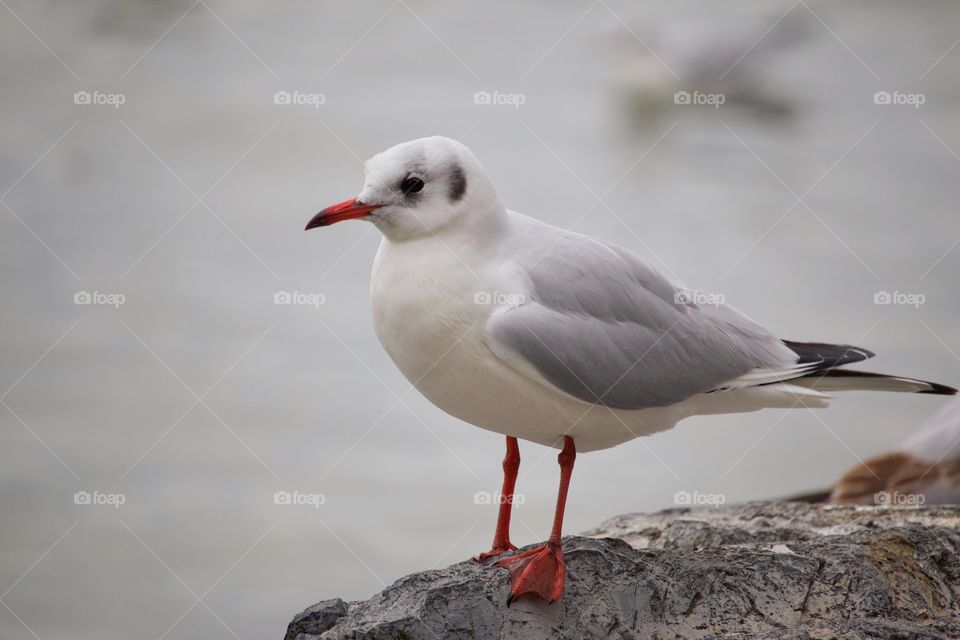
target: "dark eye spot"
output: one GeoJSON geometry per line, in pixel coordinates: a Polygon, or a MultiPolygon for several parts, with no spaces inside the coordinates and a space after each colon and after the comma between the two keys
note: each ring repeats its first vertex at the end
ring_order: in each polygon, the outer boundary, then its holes
{"type": "Polygon", "coordinates": [[[400,188],[403,194],[406,195],[419,192],[424,188],[425,184],[423,180],[414,176],[407,176],[400,184],[400,188]]]}
{"type": "Polygon", "coordinates": [[[462,198],[467,188],[467,182],[463,170],[458,164],[454,164],[451,170],[450,179],[450,189],[449,194],[451,202],[456,202],[462,198]]]}

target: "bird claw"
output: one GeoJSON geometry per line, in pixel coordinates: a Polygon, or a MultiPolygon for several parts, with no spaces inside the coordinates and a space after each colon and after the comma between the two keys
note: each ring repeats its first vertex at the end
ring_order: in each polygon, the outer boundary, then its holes
{"type": "Polygon", "coordinates": [[[543,546],[497,561],[496,566],[508,569],[511,573],[512,581],[511,593],[507,601],[508,606],[517,598],[528,593],[536,595],[549,602],[555,602],[563,593],[565,581],[565,564],[563,550],[559,543],[548,542],[543,546]]]}
{"type": "Polygon", "coordinates": [[[497,557],[509,551],[514,551],[518,548],[508,541],[500,544],[495,544],[491,550],[476,555],[472,557],[472,560],[476,562],[481,563],[493,558],[497,557]]]}

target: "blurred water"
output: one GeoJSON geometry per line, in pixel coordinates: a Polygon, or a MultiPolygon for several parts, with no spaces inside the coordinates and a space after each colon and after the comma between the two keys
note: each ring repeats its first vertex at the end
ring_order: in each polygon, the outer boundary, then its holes
{"type": "MultiPolygon", "coordinates": [[[[785,117],[727,103],[719,109],[671,104],[654,114],[629,107],[618,67],[626,24],[643,38],[665,24],[696,22],[709,33],[747,32],[744,51],[790,6],[764,3],[555,3],[327,2],[68,2],[8,0],[1,12],[0,179],[3,313],[0,429],[0,604],[0,635],[6,638],[211,637],[276,637],[295,610],[326,597],[364,598],[403,574],[460,560],[488,546],[496,507],[474,502],[475,492],[498,488],[502,440],[449,418],[409,389],[373,337],[367,302],[368,273],[379,237],[363,222],[305,234],[302,225],[319,208],[357,193],[362,181],[361,160],[398,141],[436,133],[462,138],[485,163],[509,207],[625,245],[693,286],[716,292],[787,338],[856,342],[881,353],[872,368],[958,383],[957,275],[960,262],[957,187],[960,170],[960,51],[953,48],[960,8],[949,2],[811,4],[794,6],[804,25],[800,40],[771,53],[759,46],[742,60],[791,111],[785,117]],[[880,290],[923,293],[923,307],[876,306],[872,296],[880,290]],[[924,94],[922,108],[873,104],[879,90],[924,94]],[[474,104],[477,90],[524,94],[522,107],[474,104]],[[320,107],[273,104],[277,90],[324,94],[320,107]],[[279,290],[324,294],[321,307],[273,304],[279,290]],[[124,94],[121,107],[73,104],[77,91],[124,94]],[[121,307],[73,304],[77,291],[123,294],[121,307]],[[73,504],[77,491],[123,494],[121,507],[73,504]],[[324,494],[320,507],[274,504],[278,491],[324,494]]],[[[729,502],[821,487],[858,459],[891,447],[940,404],[937,398],[853,394],[826,411],[695,418],[669,433],[579,458],[566,526],[573,533],[621,512],[669,507],[677,490],[722,493],[729,502]]],[[[526,444],[514,541],[524,545],[541,539],[549,527],[556,482],[554,451],[526,444]]]]}

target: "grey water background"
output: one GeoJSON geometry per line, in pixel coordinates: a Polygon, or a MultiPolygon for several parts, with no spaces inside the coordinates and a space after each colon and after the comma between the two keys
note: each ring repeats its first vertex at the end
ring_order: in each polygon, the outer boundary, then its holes
{"type": "MultiPolygon", "coordinates": [[[[960,117],[960,6],[950,2],[634,3],[615,1],[566,3],[334,2],[70,2],[3,0],[0,7],[0,244],[2,312],[0,319],[0,638],[277,638],[292,613],[323,597],[365,598],[406,573],[452,564],[488,547],[497,508],[476,494],[499,489],[503,438],[457,422],[411,391],[373,336],[366,288],[379,235],[359,221],[305,234],[302,225],[321,207],[356,194],[362,183],[362,160],[396,142],[437,133],[463,139],[486,165],[508,207],[624,245],[691,286],[714,292],[786,338],[858,343],[879,353],[869,368],[958,384],[960,117]],[[709,49],[709,39],[739,32],[743,59],[716,87],[685,76],[689,63],[666,44],[656,64],[678,69],[653,112],[631,106],[633,77],[622,66],[663,25],[691,23],[706,31],[689,46],[709,49]],[[673,104],[673,90],[712,91],[739,77],[758,78],[784,109],[673,104]],[[798,19],[802,33],[785,47],[750,46],[786,12],[765,39],[798,19]],[[921,107],[874,104],[876,91],[924,95],[921,107]],[[273,304],[279,291],[323,295],[322,306],[273,304]],[[274,103],[277,91],[323,94],[323,105],[274,103]],[[81,291],[124,295],[122,306],[73,303],[81,291]],[[921,306],[874,304],[881,291],[925,296],[921,306]],[[124,95],[124,104],[74,104],[73,95],[80,92],[124,95]],[[522,94],[523,105],[475,103],[474,93],[522,94]],[[123,496],[120,506],[74,503],[75,492],[123,496]],[[322,497],[323,504],[276,504],[274,494],[284,491],[322,497]]],[[[575,533],[621,512],[669,507],[682,490],[732,502],[821,488],[858,460],[893,447],[943,402],[930,396],[847,394],[826,409],[693,418],[670,432],[578,458],[564,529],[575,533]]],[[[513,542],[539,542],[550,528],[556,486],[555,451],[525,443],[513,542]]]]}

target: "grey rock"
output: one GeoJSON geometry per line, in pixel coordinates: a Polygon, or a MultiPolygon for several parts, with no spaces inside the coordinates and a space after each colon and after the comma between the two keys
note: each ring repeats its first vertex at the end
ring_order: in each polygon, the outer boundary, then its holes
{"type": "Polygon", "coordinates": [[[564,538],[567,567],[566,593],[553,605],[525,597],[506,607],[510,584],[508,571],[467,561],[440,570],[417,573],[403,578],[369,600],[360,602],[326,601],[298,615],[291,624],[288,640],[500,638],[745,639],[960,639],[960,507],[892,508],[816,505],[796,503],[751,503],[713,509],[673,509],[653,514],[633,514],[616,517],[582,536],[564,538]]]}
{"type": "Polygon", "coordinates": [[[295,616],[288,626],[285,640],[292,640],[305,637],[314,637],[328,630],[342,617],[347,613],[348,608],[346,602],[339,598],[322,601],[312,606],[295,616]]]}

